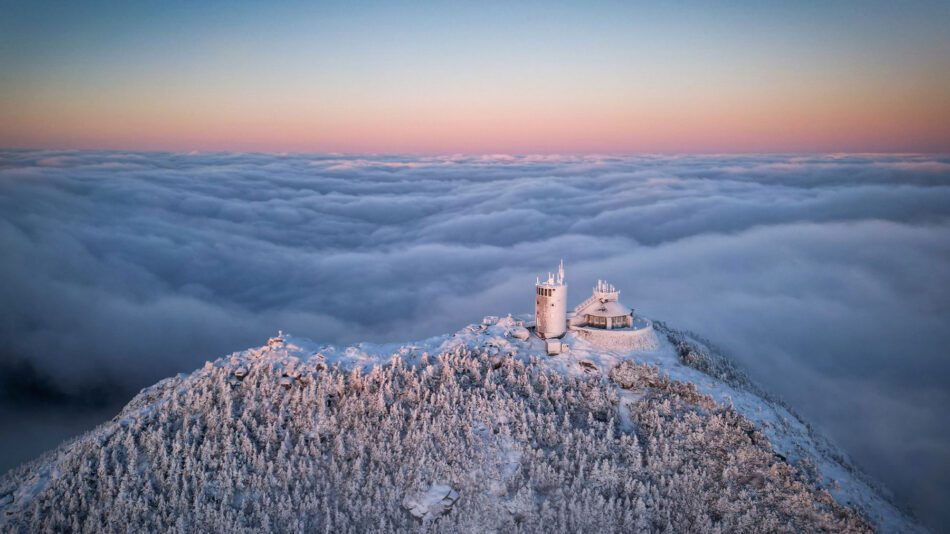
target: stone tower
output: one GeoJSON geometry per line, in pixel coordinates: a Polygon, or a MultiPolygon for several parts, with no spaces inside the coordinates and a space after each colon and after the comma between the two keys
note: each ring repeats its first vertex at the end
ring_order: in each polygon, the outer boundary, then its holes
{"type": "Polygon", "coordinates": [[[564,281],[564,268],[562,259],[556,276],[550,272],[547,279],[543,283],[539,278],[536,284],[536,334],[543,339],[560,337],[566,332],[567,324],[567,286],[564,281]]]}

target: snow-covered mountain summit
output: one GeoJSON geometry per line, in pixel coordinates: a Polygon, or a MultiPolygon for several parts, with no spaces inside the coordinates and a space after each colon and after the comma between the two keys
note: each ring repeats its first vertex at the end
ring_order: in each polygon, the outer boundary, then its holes
{"type": "Polygon", "coordinates": [[[6,474],[0,482],[0,529],[8,531],[68,530],[79,531],[412,531],[424,528],[440,531],[601,531],[688,532],[914,531],[920,528],[897,509],[834,448],[787,409],[756,389],[731,362],[694,337],[654,322],[655,339],[634,349],[606,349],[568,332],[562,341],[568,349],[556,357],[547,357],[544,341],[524,334],[523,320],[491,317],[452,334],[409,344],[329,346],[281,334],[264,345],[219,359],[190,374],[169,378],[141,391],[113,420],[6,474]]]}

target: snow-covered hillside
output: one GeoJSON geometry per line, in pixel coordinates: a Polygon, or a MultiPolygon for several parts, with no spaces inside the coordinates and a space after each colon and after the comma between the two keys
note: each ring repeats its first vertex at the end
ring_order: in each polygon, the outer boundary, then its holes
{"type": "Polygon", "coordinates": [[[0,528],[6,531],[262,531],[413,531],[425,527],[436,531],[815,532],[915,531],[920,528],[894,507],[848,463],[845,457],[786,408],[756,389],[730,362],[700,340],[657,323],[655,351],[623,352],[600,349],[568,333],[566,354],[548,358],[540,339],[524,337],[516,319],[491,317],[456,333],[406,345],[325,346],[282,334],[261,347],[236,353],[143,390],[113,420],[4,476],[0,483],[0,528]]]}

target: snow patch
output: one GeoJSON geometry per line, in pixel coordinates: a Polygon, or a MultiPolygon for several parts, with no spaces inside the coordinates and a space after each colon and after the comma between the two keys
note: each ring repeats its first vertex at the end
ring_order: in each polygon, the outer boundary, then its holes
{"type": "Polygon", "coordinates": [[[415,517],[423,520],[423,522],[428,522],[448,512],[459,498],[458,492],[450,486],[446,484],[432,484],[426,492],[406,496],[403,501],[403,506],[415,517]]]}

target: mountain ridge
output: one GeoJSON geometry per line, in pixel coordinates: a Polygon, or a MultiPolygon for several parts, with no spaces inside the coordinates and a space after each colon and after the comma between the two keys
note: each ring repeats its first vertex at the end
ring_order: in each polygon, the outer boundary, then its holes
{"type": "Polygon", "coordinates": [[[440,530],[536,530],[549,527],[614,530],[755,531],[756,526],[772,525],[775,530],[923,531],[895,507],[835,447],[749,381],[737,366],[701,339],[656,321],[659,346],[655,351],[605,351],[568,334],[568,353],[547,358],[540,340],[513,337],[518,319],[489,317],[455,333],[410,344],[331,346],[280,334],[261,347],[241,351],[143,389],[116,418],[0,478],[0,525],[15,532],[47,527],[114,530],[115,508],[136,507],[147,519],[137,527],[227,530],[289,530],[350,527],[360,530],[411,530],[423,526],[440,530]],[[357,421],[371,421],[392,432],[389,443],[419,446],[421,459],[408,449],[394,459],[379,434],[366,434],[357,421]],[[368,500],[340,474],[373,479],[378,497],[368,500]],[[281,497],[293,502],[298,515],[283,509],[281,497]],[[52,505],[57,495],[69,502],[58,511],[52,505]],[[373,513],[351,509],[358,502],[377,510],[373,513]],[[710,495],[692,505],[683,495],[710,495]],[[67,496],[85,492],[97,495],[93,500],[67,496]],[[731,449],[745,451],[742,459],[729,458],[731,449]],[[433,456],[448,449],[451,461],[433,456]],[[189,499],[174,499],[175,487],[189,499]],[[331,481],[311,480],[320,472],[331,481]],[[363,467],[351,473],[352,461],[363,467]]]}

